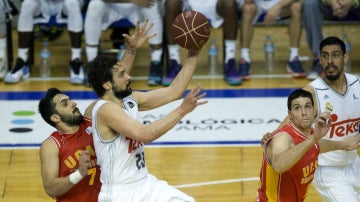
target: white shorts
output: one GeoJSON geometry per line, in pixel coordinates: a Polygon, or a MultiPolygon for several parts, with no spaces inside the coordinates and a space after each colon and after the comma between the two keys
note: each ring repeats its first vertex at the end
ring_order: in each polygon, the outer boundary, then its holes
{"type": "MultiPolygon", "coordinates": [[[[64,0],[32,0],[37,2],[37,4],[40,4],[40,9],[41,10],[37,11],[37,15],[42,15],[39,17],[35,17],[34,19],[34,23],[48,23],[51,16],[55,16],[56,23],[63,24],[67,23],[67,18],[66,16],[62,16],[62,13],[67,14],[67,12],[64,8],[64,0]]],[[[83,0],[78,0],[79,2],[80,9],[82,8],[83,4],[83,0]]]]}
{"type": "Polygon", "coordinates": [[[191,10],[199,12],[203,14],[206,18],[210,20],[210,23],[213,28],[217,28],[221,26],[223,23],[223,18],[217,14],[216,9],[216,4],[217,0],[183,0],[183,9],[184,11],[191,10]]]}
{"type": "Polygon", "coordinates": [[[125,201],[134,202],[140,202],[144,201],[149,202],[193,202],[196,200],[191,197],[180,191],[174,187],[169,185],[165,181],[159,180],[155,177],[153,175],[149,174],[147,178],[138,182],[134,183],[130,185],[123,186],[118,186],[114,185],[110,187],[102,185],[101,190],[99,194],[98,201],[101,202],[121,202],[125,201]]]}
{"type": "MultiPolygon", "coordinates": [[[[257,22],[259,19],[261,15],[265,15],[272,7],[281,1],[282,0],[255,0],[255,3],[257,7],[257,12],[253,21],[253,23],[257,22]]],[[[278,19],[281,19],[280,15],[279,17],[278,15],[278,19]]]]}
{"type": "Polygon", "coordinates": [[[134,25],[141,19],[139,13],[139,8],[136,4],[132,3],[106,3],[107,5],[107,11],[103,19],[102,20],[102,30],[104,30],[108,28],[111,24],[121,19],[127,19],[134,25]]]}
{"type": "Polygon", "coordinates": [[[360,201],[360,159],[358,156],[353,164],[349,165],[345,167],[341,167],[319,166],[316,171],[314,179],[312,183],[314,187],[322,197],[323,201],[338,201],[351,202],[360,201]]]}

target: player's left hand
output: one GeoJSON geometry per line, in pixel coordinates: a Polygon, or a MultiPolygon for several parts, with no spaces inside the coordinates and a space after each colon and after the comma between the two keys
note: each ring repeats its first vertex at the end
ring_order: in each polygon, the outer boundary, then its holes
{"type": "Polygon", "coordinates": [[[134,33],[130,36],[128,34],[124,34],[122,35],[125,39],[127,43],[128,47],[128,48],[137,50],[142,47],[145,42],[149,39],[156,36],[157,35],[156,33],[149,35],[148,36],[149,29],[150,31],[153,26],[153,22],[149,24],[149,19],[147,19],[141,24],[139,20],[136,25],[134,33]]]}

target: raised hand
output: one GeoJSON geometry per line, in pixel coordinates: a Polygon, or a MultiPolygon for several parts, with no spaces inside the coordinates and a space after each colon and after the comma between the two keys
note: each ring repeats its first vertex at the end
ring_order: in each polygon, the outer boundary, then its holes
{"type": "Polygon", "coordinates": [[[130,49],[134,49],[136,50],[142,47],[145,42],[149,39],[156,36],[157,35],[156,33],[149,35],[148,36],[149,29],[150,31],[153,26],[153,22],[149,24],[149,19],[147,19],[141,24],[139,20],[136,24],[136,25],[134,33],[130,36],[128,34],[124,34],[122,35],[126,40],[126,42],[128,46],[130,49]]]}
{"type": "Polygon", "coordinates": [[[202,105],[207,103],[209,101],[198,101],[201,99],[204,97],[205,97],[206,93],[205,92],[201,93],[202,89],[203,91],[203,86],[200,84],[199,84],[189,92],[184,99],[180,107],[186,112],[184,113],[188,113],[194,110],[197,106],[202,105]]]}
{"type": "Polygon", "coordinates": [[[316,141],[317,141],[322,138],[322,137],[326,135],[326,134],[330,128],[331,124],[331,119],[330,117],[331,113],[329,112],[325,112],[321,113],[316,123],[315,124],[314,133],[314,137],[316,141]]]}

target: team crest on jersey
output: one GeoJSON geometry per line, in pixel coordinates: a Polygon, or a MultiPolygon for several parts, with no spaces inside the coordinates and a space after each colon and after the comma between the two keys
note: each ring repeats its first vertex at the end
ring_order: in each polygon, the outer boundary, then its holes
{"type": "Polygon", "coordinates": [[[131,102],[127,102],[127,105],[131,108],[135,107],[133,106],[135,105],[131,102]]]}
{"type": "Polygon", "coordinates": [[[87,129],[85,130],[88,135],[90,135],[92,132],[92,127],[88,126],[90,127],[85,128],[87,129]]]}
{"type": "Polygon", "coordinates": [[[354,94],[353,95],[353,100],[360,99],[359,97],[354,94]]]}

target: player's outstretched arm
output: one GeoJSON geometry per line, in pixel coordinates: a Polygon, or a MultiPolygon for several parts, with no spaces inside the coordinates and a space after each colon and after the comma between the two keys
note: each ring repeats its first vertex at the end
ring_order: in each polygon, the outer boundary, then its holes
{"type": "Polygon", "coordinates": [[[126,50],[123,59],[120,61],[126,65],[126,72],[130,74],[134,62],[137,50],[141,48],[144,44],[146,42],[151,38],[157,35],[156,33],[149,35],[148,33],[151,29],[153,27],[153,23],[149,23],[149,19],[147,19],[141,24],[139,20],[136,24],[134,32],[132,35],[125,34],[121,35],[125,38],[126,48],[126,50]]]}
{"type": "MultiPolygon", "coordinates": [[[[150,143],[163,135],[172,128],[187,114],[194,110],[198,106],[207,103],[207,101],[200,101],[207,93],[202,92],[203,86],[199,84],[187,94],[180,106],[178,107],[162,118],[149,124],[144,125],[133,119],[126,114],[118,104],[109,102],[103,105],[99,110],[97,119],[100,125],[99,130],[104,130],[99,132],[102,134],[111,134],[107,136],[113,137],[114,131],[130,138],[135,139],[144,143],[150,143]],[[103,127],[104,124],[107,127],[103,127]]],[[[104,135],[102,138],[108,139],[110,138],[104,135]]]]}
{"type": "Polygon", "coordinates": [[[133,92],[133,95],[137,100],[139,104],[139,110],[141,111],[148,110],[159,107],[176,100],[180,99],[183,95],[189,84],[191,80],[197,65],[198,61],[199,54],[201,50],[189,50],[188,55],[186,59],[182,68],[173,81],[168,87],[158,89],[145,92],[133,92]]]}

